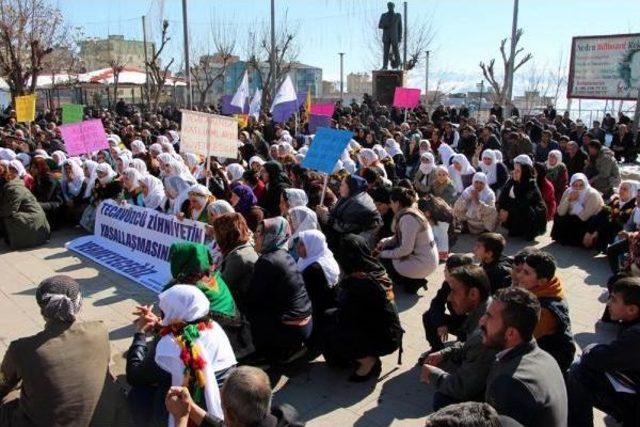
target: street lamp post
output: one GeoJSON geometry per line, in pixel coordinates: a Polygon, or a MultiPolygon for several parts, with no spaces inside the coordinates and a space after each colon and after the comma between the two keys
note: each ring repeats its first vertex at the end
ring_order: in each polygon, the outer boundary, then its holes
{"type": "Polygon", "coordinates": [[[476,120],[479,120],[480,116],[480,113],[482,105],[482,101],[484,86],[484,80],[481,80],[480,83],[476,84],[479,89],[479,95],[478,108],[476,116],[476,120]]]}
{"type": "Polygon", "coordinates": [[[430,112],[429,94],[428,92],[429,86],[429,67],[430,51],[428,50],[426,51],[425,66],[425,103],[427,111],[428,116],[430,112]]]}
{"type": "Polygon", "coordinates": [[[339,52],[340,58],[340,99],[343,100],[344,89],[343,72],[343,58],[345,54],[344,52],[339,52]]]}

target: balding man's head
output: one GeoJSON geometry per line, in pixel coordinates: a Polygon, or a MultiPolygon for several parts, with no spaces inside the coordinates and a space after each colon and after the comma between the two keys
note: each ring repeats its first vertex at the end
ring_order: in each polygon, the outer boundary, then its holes
{"type": "Polygon", "coordinates": [[[257,424],[262,420],[270,413],[272,393],[269,379],[265,372],[258,368],[247,366],[242,366],[233,370],[233,371],[226,380],[221,391],[221,398],[226,424],[231,427],[242,427],[257,424]]]}

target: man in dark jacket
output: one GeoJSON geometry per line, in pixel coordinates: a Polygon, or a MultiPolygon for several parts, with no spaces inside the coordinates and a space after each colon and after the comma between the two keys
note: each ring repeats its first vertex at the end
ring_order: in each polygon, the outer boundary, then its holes
{"type": "Polygon", "coordinates": [[[540,315],[540,305],[536,297],[527,290],[511,287],[498,291],[484,316],[480,320],[480,328],[482,332],[484,345],[499,350],[494,363],[488,375],[485,401],[495,408],[499,414],[509,416],[526,426],[547,426],[562,427],[567,425],[567,394],[562,374],[554,358],[539,348],[532,336],[540,315]]]}
{"type": "Polygon", "coordinates": [[[426,357],[425,362],[422,367],[421,381],[435,385],[437,390],[433,398],[433,409],[437,410],[450,404],[471,400],[481,400],[484,392],[486,377],[493,361],[495,356],[495,351],[483,346],[481,333],[478,327],[479,318],[484,314],[490,301],[490,289],[488,279],[482,268],[472,265],[455,268],[449,275],[449,284],[451,288],[448,299],[456,315],[468,315],[462,327],[466,337],[465,342],[459,341],[426,357]]]}
{"type": "Polygon", "coordinates": [[[587,158],[587,154],[582,150],[580,148],[577,142],[573,141],[569,141],[567,144],[567,158],[563,160],[567,167],[568,173],[569,178],[576,173],[581,173],[584,171],[585,165],[587,158]]]}
{"type": "Polygon", "coordinates": [[[480,141],[483,147],[482,150],[483,151],[487,149],[500,150],[501,148],[501,143],[493,132],[492,126],[486,126],[481,130],[480,141]]]}
{"type": "Polygon", "coordinates": [[[487,275],[489,280],[492,295],[499,289],[507,287],[511,285],[511,262],[508,258],[501,256],[506,245],[506,240],[501,234],[488,232],[480,235],[477,240],[473,251],[476,258],[487,275]]]}
{"type": "Polygon", "coordinates": [[[581,357],[571,368],[567,384],[569,393],[569,426],[593,427],[593,408],[595,407],[611,415],[625,426],[640,425],[640,411],[638,407],[638,393],[640,382],[640,366],[637,361],[640,350],[640,278],[622,278],[613,284],[608,304],[611,319],[623,324],[619,337],[610,344],[600,344],[585,348],[581,357]]]}
{"type": "Polygon", "coordinates": [[[633,135],[628,130],[627,126],[619,123],[617,131],[614,135],[611,145],[611,149],[614,152],[616,160],[621,161],[624,156],[624,163],[630,163],[634,162],[637,156],[637,152],[633,140],[633,135]]]}

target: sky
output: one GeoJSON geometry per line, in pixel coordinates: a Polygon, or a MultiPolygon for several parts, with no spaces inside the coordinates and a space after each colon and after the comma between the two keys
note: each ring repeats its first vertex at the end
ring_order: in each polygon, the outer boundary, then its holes
{"type": "MultiPolygon", "coordinates": [[[[502,68],[499,50],[500,40],[510,36],[513,8],[513,0],[408,0],[409,34],[413,26],[431,27],[432,33],[429,79],[433,89],[439,81],[444,89],[459,91],[475,90],[476,83],[483,78],[478,62],[497,58],[497,70],[502,68]]],[[[275,0],[276,27],[281,29],[286,21],[288,28],[298,30],[299,61],[323,68],[323,80],[339,80],[339,52],[345,52],[344,65],[345,76],[351,72],[370,72],[374,66],[370,40],[374,35],[379,15],[386,11],[386,0],[275,0]]],[[[558,65],[567,70],[572,36],[614,34],[640,32],[640,0],[520,0],[518,26],[525,30],[519,46],[534,57],[516,76],[515,95],[525,89],[532,76],[543,73],[557,73],[558,65]]],[[[56,4],[73,27],[82,27],[85,36],[104,37],[110,34],[123,34],[129,38],[142,39],[141,15],[148,15],[151,38],[159,38],[161,18],[169,19],[171,40],[167,54],[175,57],[176,64],[182,64],[183,49],[181,0],[56,0],[56,4]]],[[[238,38],[237,54],[243,58],[246,34],[269,23],[269,0],[188,0],[190,42],[195,50],[203,51],[212,47],[212,26],[236,33],[238,38]]],[[[410,86],[424,88],[425,70],[422,61],[410,75],[410,86]]],[[[403,12],[402,2],[396,1],[396,12],[403,12]]]]}

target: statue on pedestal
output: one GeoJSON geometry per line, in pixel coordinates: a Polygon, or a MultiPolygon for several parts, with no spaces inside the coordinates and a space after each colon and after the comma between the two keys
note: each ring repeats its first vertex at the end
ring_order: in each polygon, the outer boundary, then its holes
{"type": "Polygon", "coordinates": [[[393,69],[397,69],[400,67],[401,63],[399,51],[399,44],[402,40],[402,19],[401,14],[394,12],[395,4],[392,2],[387,3],[388,11],[380,16],[379,29],[383,29],[383,69],[388,69],[389,60],[391,60],[391,65],[393,69]],[[391,51],[391,58],[390,55],[390,49],[391,51]]]}

